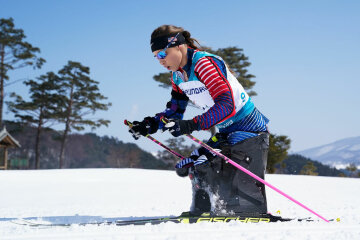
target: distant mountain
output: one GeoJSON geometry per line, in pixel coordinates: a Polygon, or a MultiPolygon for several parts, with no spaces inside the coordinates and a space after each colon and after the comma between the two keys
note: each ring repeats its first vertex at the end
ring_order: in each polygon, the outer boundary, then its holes
{"type": "Polygon", "coordinates": [[[327,165],[333,166],[338,168],[342,168],[352,163],[356,164],[359,168],[360,164],[360,135],[359,137],[355,137],[343,139],[329,144],[309,149],[298,152],[297,153],[301,155],[312,159],[320,162],[327,165]]]}

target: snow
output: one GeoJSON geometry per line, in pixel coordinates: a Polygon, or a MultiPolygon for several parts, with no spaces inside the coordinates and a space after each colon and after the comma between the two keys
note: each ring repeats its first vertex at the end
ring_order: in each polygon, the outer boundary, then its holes
{"type": "Polygon", "coordinates": [[[324,147],[323,147],[320,149],[318,151],[315,155],[317,157],[325,154],[331,151],[332,149],[333,151],[334,146],[326,146],[324,147]]]}
{"type": "MultiPolygon", "coordinates": [[[[326,218],[341,218],[340,222],[327,223],[321,220],[317,222],[300,222],[247,224],[234,222],[228,223],[214,223],[182,224],[168,223],[157,225],[133,226],[99,226],[95,225],[45,228],[34,228],[27,226],[16,225],[10,221],[19,218],[44,217],[43,220],[81,221],[86,220],[119,217],[134,217],[176,215],[189,209],[191,202],[191,188],[189,178],[181,178],[171,171],[128,169],[73,169],[69,170],[9,171],[0,171],[0,240],[38,240],[47,239],[62,240],[69,239],[73,240],[136,239],[263,239],[271,240],[280,239],[302,239],[313,240],[324,239],[329,240],[360,239],[360,206],[358,200],[360,196],[360,179],[329,177],[289,175],[266,175],[266,180],[326,218]]],[[[283,217],[306,217],[312,214],[270,189],[267,189],[269,212],[274,213],[279,209],[283,217]]]]}
{"type": "Polygon", "coordinates": [[[337,150],[334,151],[339,151],[349,148],[349,145],[345,145],[341,146],[335,149],[337,150]]]}
{"type": "Polygon", "coordinates": [[[356,144],[358,145],[354,145],[350,148],[348,149],[351,151],[356,151],[360,150],[360,144],[356,144]]]}
{"type": "Polygon", "coordinates": [[[344,169],[349,166],[349,164],[335,163],[331,166],[339,170],[344,169]]]}
{"type": "Polygon", "coordinates": [[[356,155],[351,153],[345,152],[347,153],[343,153],[339,155],[342,159],[347,159],[355,157],[356,155]]]}

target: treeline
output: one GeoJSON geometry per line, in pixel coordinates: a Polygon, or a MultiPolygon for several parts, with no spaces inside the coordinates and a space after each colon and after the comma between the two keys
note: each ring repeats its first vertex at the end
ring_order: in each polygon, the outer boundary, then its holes
{"type": "MultiPolygon", "coordinates": [[[[64,155],[64,168],[133,168],[156,169],[169,169],[170,167],[162,161],[156,158],[151,154],[142,150],[135,144],[122,142],[116,138],[107,136],[101,137],[90,132],[85,134],[69,134],[67,144],[67,150],[64,155]]],[[[20,142],[21,148],[9,150],[9,164],[11,169],[24,169],[33,168],[35,162],[34,139],[37,129],[27,124],[5,121],[8,132],[20,142]],[[19,166],[19,162],[26,163],[19,166]]],[[[53,169],[58,168],[58,155],[61,145],[61,139],[62,133],[49,128],[43,130],[41,137],[41,145],[39,152],[41,159],[40,169],[53,169]]]]}
{"type": "MultiPolygon", "coordinates": [[[[170,155],[163,152],[159,152],[157,157],[141,149],[135,144],[123,142],[114,137],[105,136],[101,137],[90,132],[85,134],[70,134],[68,138],[68,143],[67,150],[64,156],[64,168],[129,168],[162,169],[173,170],[175,162],[179,159],[173,159],[170,155]]],[[[356,168],[349,168],[341,170],[331,167],[297,154],[291,154],[286,156],[282,162],[274,164],[273,172],[267,171],[269,173],[299,175],[330,176],[351,177],[360,177],[356,168]]],[[[34,134],[36,134],[36,128],[24,123],[5,121],[8,131],[21,143],[22,147],[18,149],[11,149],[9,152],[9,164],[11,169],[32,169],[35,163],[34,140],[34,134]],[[19,165],[19,161],[26,164],[19,165]]],[[[41,138],[42,144],[40,150],[41,162],[40,169],[53,169],[58,168],[58,154],[60,147],[61,132],[48,128],[43,131],[41,138]]],[[[169,139],[165,144],[183,155],[189,155],[191,151],[195,149],[195,145],[190,146],[184,145],[184,137],[169,139]]]]}
{"type": "Polygon", "coordinates": [[[343,169],[337,169],[313,160],[298,154],[290,154],[280,163],[275,164],[275,169],[276,169],[275,173],[281,174],[302,175],[325,176],[351,177],[352,178],[360,178],[360,171],[355,164],[351,164],[343,169]]]}
{"type": "Polygon", "coordinates": [[[339,176],[343,177],[347,175],[343,172],[333,167],[328,166],[316,161],[310,159],[298,154],[289,154],[282,162],[275,165],[276,173],[280,174],[303,175],[326,176],[339,176]]]}

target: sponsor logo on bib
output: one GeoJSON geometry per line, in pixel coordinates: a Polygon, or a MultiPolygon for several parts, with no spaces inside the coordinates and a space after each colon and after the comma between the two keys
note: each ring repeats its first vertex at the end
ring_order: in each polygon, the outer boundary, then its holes
{"type": "Polygon", "coordinates": [[[184,90],[184,93],[187,95],[199,94],[207,90],[205,87],[200,87],[196,88],[193,88],[184,90]]]}

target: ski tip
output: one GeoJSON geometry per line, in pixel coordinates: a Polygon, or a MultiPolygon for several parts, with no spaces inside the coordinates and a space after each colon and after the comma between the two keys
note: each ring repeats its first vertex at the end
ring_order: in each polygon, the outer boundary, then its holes
{"type": "Polygon", "coordinates": [[[340,222],[340,218],[336,218],[336,221],[339,222],[340,222]]]}

